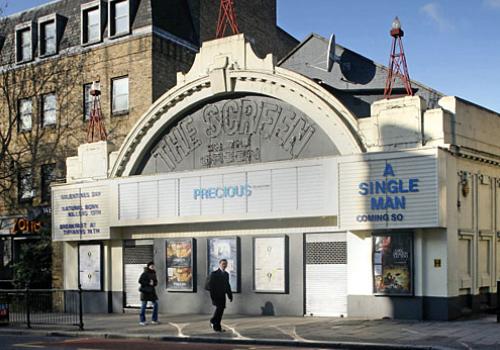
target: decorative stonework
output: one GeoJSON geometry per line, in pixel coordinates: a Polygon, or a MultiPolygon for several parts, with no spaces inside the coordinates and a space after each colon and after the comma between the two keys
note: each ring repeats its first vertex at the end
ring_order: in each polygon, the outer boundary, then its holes
{"type": "Polygon", "coordinates": [[[250,95],[243,97],[223,100],[207,104],[200,109],[184,117],[169,129],[160,139],[151,150],[151,156],[145,162],[144,168],[137,172],[144,174],[217,167],[233,165],[334,155],[339,152],[324,132],[308,117],[295,108],[279,100],[268,97],[250,95]]]}
{"type": "Polygon", "coordinates": [[[144,160],[150,157],[150,153],[160,138],[183,117],[192,113],[193,109],[199,110],[200,106],[220,100],[231,99],[243,95],[253,95],[268,96],[292,107],[310,119],[316,130],[321,130],[338,154],[352,154],[362,152],[364,148],[357,132],[358,127],[356,118],[334,97],[314,82],[298,74],[274,66],[270,54],[264,59],[259,59],[253,52],[242,34],[205,43],[197,56],[191,70],[186,74],[178,73],[178,85],[161,97],[137,123],[127,137],[118,154],[116,162],[111,172],[112,176],[127,176],[139,173],[144,166],[144,160]]]}

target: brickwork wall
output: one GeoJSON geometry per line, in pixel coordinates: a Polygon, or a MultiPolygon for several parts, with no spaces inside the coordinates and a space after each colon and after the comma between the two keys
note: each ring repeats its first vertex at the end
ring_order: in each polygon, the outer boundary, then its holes
{"type": "MultiPolygon", "coordinates": [[[[263,57],[268,53],[273,53],[278,60],[285,56],[298,42],[277,26],[276,0],[235,0],[235,8],[238,25],[241,33],[245,33],[253,43],[254,49],[259,56],[263,57]]],[[[218,18],[220,1],[213,1],[191,0],[193,11],[199,9],[200,25],[200,37],[202,41],[211,40],[215,38],[217,20],[218,18]]],[[[228,28],[227,35],[231,33],[228,28]]]]}
{"type": "Polygon", "coordinates": [[[171,88],[176,85],[176,76],[177,72],[188,72],[194,60],[195,54],[191,51],[157,37],[154,37],[153,42],[153,72],[154,76],[153,83],[153,102],[157,99],[171,88]]]}

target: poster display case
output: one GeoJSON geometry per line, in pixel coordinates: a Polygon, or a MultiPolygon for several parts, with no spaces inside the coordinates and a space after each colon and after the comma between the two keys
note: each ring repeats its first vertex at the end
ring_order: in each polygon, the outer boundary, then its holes
{"type": "Polygon", "coordinates": [[[240,244],[238,237],[219,237],[217,238],[209,238],[207,241],[207,245],[208,269],[207,273],[211,273],[212,271],[217,270],[221,259],[226,259],[228,263],[226,271],[229,273],[229,280],[232,292],[240,292],[240,244]]]}
{"type": "Polygon", "coordinates": [[[102,244],[80,244],[79,247],[79,283],[83,290],[102,291],[102,244]]]}
{"type": "Polygon", "coordinates": [[[288,247],[287,236],[280,237],[256,237],[253,242],[254,262],[254,289],[256,292],[269,293],[287,293],[287,269],[288,247]]]}
{"type": "Polygon", "coordinates": [[[196,261],[195,250],[195,240],[190,238],[180,238],[176,239],[168,239],[166,242],[166,267],[167,272],[166,281],[166,287],[168,291],[194,291],[195,286],[194,279],[195,274],[194,267],[194,261],[196,261]]]}
{"type": "Polygon", "coordinates": [[[393,233],[375,233],[372,235],[373,245],[373,291],[375,295],[394,295],[409,296],[413,295],[413,234],[409,232],[395,232],[393,233]]]}

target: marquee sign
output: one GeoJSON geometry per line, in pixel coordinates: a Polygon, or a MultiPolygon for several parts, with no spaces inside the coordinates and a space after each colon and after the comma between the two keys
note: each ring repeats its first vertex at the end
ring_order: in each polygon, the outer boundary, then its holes
{"type": "Polygon", "coordinates": [[[340,226],[345,229],[384,228],[423,227],[434,227],[439,226],[439,213],[437,159],[435,156],[420,156],[381,160],[370,160],[354,162],[339,163],[340,207],[340,226]]]}
{"type": "Polygon", "coordinates": [[[52,207],[53,223],[52,232],[54,241],[87,240],[92,240],[109,239],[110,234],[109,223],[109,185],[107,181],[101,184],[95,183],[89,183],[76,185],[53,187],[52,192],[52,207]]]}
{"type": "Polygon", "coordinates": [[[117,180],[118,206],[117,221],[111,224],[118,226],[127,226],[141,223],[160,224],[200,221],[217,221],[325,216],[337,216],[337,188],[331,184],[336,183],[337,164],[334,158],[306,160],[249,165],[237,168],[225,168],[151,176],[132,177],[117,180]]]}

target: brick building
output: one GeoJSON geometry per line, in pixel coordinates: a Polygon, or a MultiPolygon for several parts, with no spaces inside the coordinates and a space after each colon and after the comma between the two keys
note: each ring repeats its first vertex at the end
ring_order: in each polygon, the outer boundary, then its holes
{"type": "MultiPolygon", "coordinates": [[[[187,71],[191,66],[201,41],[213,38],[219,7],[219,1],[185,0],[112,0],[106,1],[58,0],[0,19],[1,88],[0,92],[2,147],[0,156],[2,169],[0,211],[0,277],[6,287],[12,278],[12,262],[19,258],[21,246],[38,238],[42,229],[50,227],[50,183],[65,178],[65,159],[76,154],[78,145],[84,143],[91,104],[89,89],[93,81],[98,81],[102,92],[101,101],[103,114],[110,141],[118,148],[140,116],[146,112],[153,102],[175,84],[177,72],[187,71]]],[[[236,7],[240,28],[261,45],[255,49],[261,55],[272,51],[276,57],[283,57],[297,42],[276,25],[276,1],[269,1],[265,8],[254,1],[237,1],[236,7]]],[[[60,249],[54,244],[53,286],[60,286],[60,249]]]]}

